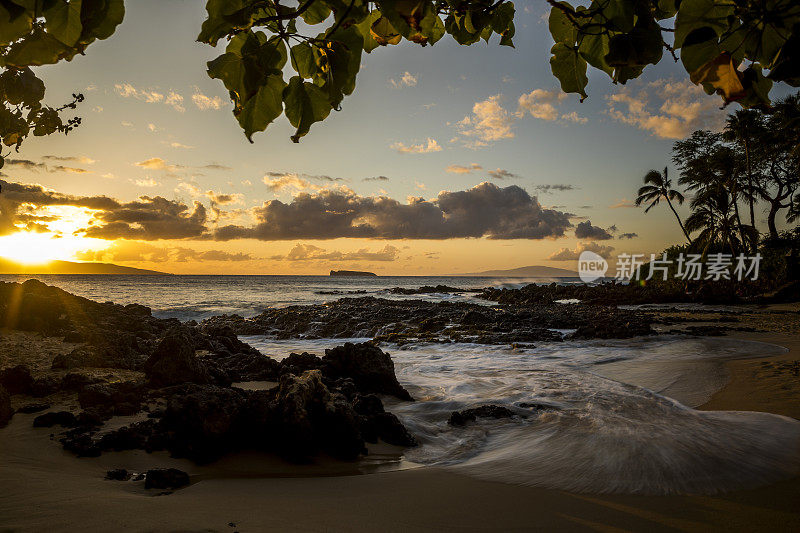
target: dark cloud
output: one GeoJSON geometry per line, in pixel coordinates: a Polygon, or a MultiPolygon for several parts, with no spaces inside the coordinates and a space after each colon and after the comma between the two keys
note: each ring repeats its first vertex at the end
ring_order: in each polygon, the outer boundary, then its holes
{"type": "Polygon", "coordinates": [[[632,239],[637,238],[639,237],[637,233],[630,232],[632,233],[623,233],[618,236],[618,239],[632,239]]]}
{"type": "Polygon", "coordinates": [[[183,202],[168,200],[160,196],[154,197],[142,196],[136,201],[121,204],[114,209],[100,212],[95,215],[95,221],[102,222],[104,225],[94,225],[79,231],[89,237],[113,240],[114,239],[149,240],[194,238],[201,237],[206,231],[207,212],[205,207],[199,202],[195,202],[192,210],[183,202]]]}
{"type": "Polygon", "coordinates": [[[587,220],[578,224],[575,229],[575,237],[579,239],[594,240],[607,240],[613,238],[609,231],[600,227],[593,226],[589,220],[587,220]]]}
{"type": "Polygon", "coordinates": [[[211,164],[204,165],[198,168],[213,170],[230,171],[234,169],[231,167],[215,163],[211,163],[211,164]]]}
{"type": "Polygon", "coordinates": [[[50,167],[49,172],[57,172],[80,173],[86,173],[91,172],[87,170],[82,168],[65,166],[61,165],[56,166],[51,168],[50,167]]]}
{"type": "Polygon", "coordinates": [[[615,248],[611,246],[601,245],[595,242],[582,242],[577,245],[575,249],[563,248],[547,257],[549,260],[558,261],[577,261],[583,251],[591,251],[607,259],[611,256],[615,248]]]}
{"type": "Polygon", "coordinates": [[[522,188],[515,186],[501,188],[491,183],[485,182],[466,191],[440,192],[435,201],[412,197],[406,205],[387,197],[362,197],[347,189],[325,190],[314,193],[299,193],[289,204],[274,199],[253,210],[259,224],[252,227],[230,225],[219,228],[214,232],[214,238],[220,240],[251,238],[264,240],[313,239],[330,239],[346,237],[398,239],[437,239],[486,237],[492,239],[539,239],[563,236],[566,229],[572,226],[566,213],[544,208],[522,188]]]}
{"type": "Polygon", "coordinates": [[[30,160],[26,159],[5,159],[5,165],[19,167],[31,171],[38,172],[42,170],[47,170],[47,165],[43,163],[30,160]]]}
{"type": "Polygon", "coordinates": [[[491,177],[495,179],[508,179],[520,177],[518,175],[511,172],[507,170],[498,168],[499,169],[491,170],[487,171],[487,174],[491,177]]]}
{"type": "Polygon", "coordinates": [[[542,185],[537,185],[533,188],[536,190],[546,194],[556,191],[562,192],[565,191],[575,190],[575,186],[568,184],[544,184],[542,185]]]}
{"type": "Polygon", "coordinates": [[[388,181],[391,179],[386,176],[380,175],[382,176],[370,177],[364,178],[362,181],[368,182],[373,181],[388,181]]]}
{"type": "Polygon", "coordinates": [[[326,175],[312,175],[303,173],[283,172],[276,172],[272,171],[265,174],[265,176],[272,178],[284,178],[289,177],[324,182],[340,182],[345,181],[344,178],[333,177],[326,175]]]}

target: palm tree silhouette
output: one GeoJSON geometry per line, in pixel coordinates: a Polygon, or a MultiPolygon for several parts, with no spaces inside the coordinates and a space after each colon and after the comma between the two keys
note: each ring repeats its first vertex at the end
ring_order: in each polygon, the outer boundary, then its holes
{"type": "Polygon", "coordinates": [[[668,170],[666,167],[662,173],[656,170],[650,170],[643,178],[645,185],[638,190],[637,197],[635,205],[649,204],[644,213],[646,213],[660,202],[662,198],[666,200],[670,208],[674,214],[682,230],[690,245],[692,244],[692,240],[672,203],[672,199],[682,205],[685,200],[684,196],[678,190],[672,189],[671,181],[668,177],[668,170]]]}

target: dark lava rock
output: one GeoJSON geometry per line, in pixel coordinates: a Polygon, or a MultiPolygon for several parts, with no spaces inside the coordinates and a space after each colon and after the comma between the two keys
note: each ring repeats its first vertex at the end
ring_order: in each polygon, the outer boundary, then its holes
{"type": "Polygon", "coordinates": [[[127,481],[131,478],[132,474],[125,469],[115,469],[107,471],[105,478],[106,480],[123,481],[127,481]]]}
{"type": "Polygon", "coordinates": [[[51,395],[57,392],[61,389],[62,380],[55,376],[50,375],[37,378],[34,379],[31,388],[31,395],[39,398],[51,395]]]}
{"type": "Polygon", "coordinates": [[[324,384],[319,370],[311,370],[299,376],[288,374],[282,375],[274,404],[273,412],[277,425],[275,432],[279,437],[280,452],[290,458],[299,459],[312,456],[321,450],[341,459],[354,459],[366,451],[360,432],[358,415],[343,395],[331,392],[324,384]]]}
{"type": "Polygon", "coordinates": [[[145,485],[145,489],[174,489],[186,486],[191,482],[189,476],[186,472],[172,468],[159,468],[157,469],[151,469],[146,472],[145,485]]]}
{"type": "Polygon", "coordinates": [[[92,347],[86,347],[82,346],[76,348],[67,354],[59,354],[54,357],[50,367],[55,370],[62,369],[69,369],[85,367],[103,368],[108,366],[110,362],[104,358],[103,354],[99,352],[92,347]]]}
{"type": "Polygon", "coordinates": [[[29,368],[24,365],[16,365],[16,366],[5,368],[0,371],[0,383],[10,395],[21,394],[30,394],[32,389],[33,381],[29,368]]]}
{"type": "Polygon", "coordinates": [[[301,375],[304,371],[320,369],[322,367],[323,363],[321,359],[315,355],[304,352],[302,353],[292,353],[287,357],[280,361],[279,366],[279,370],[280,374],[287,374],[301,375]]]}
{"type": "Polygon", "coordinates": [[[73,427],[77,425],[77,419],[74,414],[66,411],[60,411],[56,412],[49,412],[36,417],[33,422],[33,427],[51,427],[55,425],[59,425],[63,427],[73,427]]]}
{"type": "Polygon", "coordinates": [[[50,408],[50,404],[42,403],[34,403],[32,404],[28,404],[22,407],[17,410],[18,413],[29,414],[40,412],[50,408]]]}
{"type": "Polygon", "coordinates": [[[495,419],[510,418],[517,416],[514,412],[504,406],[492,405],[485,405],[474,408],[453,412],[448,421],[449,424],[455,426],[464,426],[469,422],[473,422],[480,418],[491,418],[495,419]]]}
{"type": "Polygon", "coordinates": [[[11,406],[10,397],[8,393],[4,387],[0,386],[0,427],[4,427],[8,424],[14,413],[14,411],[11,406]]]}
{"type": "Polygon", "coordinates": [[[153,386],[161,387],[183,383],[194,383],[203,384],[213,382],[207,368],[196,358],[192,337],[186,328],[179,327],[169,331],[160,342],[153,353],[144,364],[144,371],[153,386]]]}
{"type": "Polygon", "coordinates": [[[122,382],[89,384],[78,393],[78,400],[81,407],[85,409],[95,407],[99,407],[105,410],[113,411],[115,415],[124,416],[134,414],[141,410],[141,404],[145,394],[146,388],[144,383],[135,381],[122,382]]]}
{"type": "Polygon", "coordinates": [[[412,397],[398,382],[395,374],[393,361],[390,356],[373,344],[365,343],[358,344],[346,343],[345,345],[326,350],[323,359],[325,375],[333,379],[340,377],[350,377],[361,392],[366,393],[388,394],[404,400],[413,401],[412,397]]]}

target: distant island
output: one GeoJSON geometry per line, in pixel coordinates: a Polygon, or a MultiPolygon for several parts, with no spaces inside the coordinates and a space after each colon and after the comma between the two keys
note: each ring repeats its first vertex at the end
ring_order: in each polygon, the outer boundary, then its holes
{"type": "Polygon", "coordinates": [[[377,277],[377,274],[370,272],[361,271],[339,270],[330,270],[330,276],[347,276],[370,277],[377,277]]]}
{"type": "Polygon", "coordinates": [[[544,266],[526,266],[517,268],[505,270],[489,270],[476,273],[458,274],[461,276],[484,276],[489,277],[493,276],[502,277],[536,278],[577,277],[577,272],[559,268],[544,266]]]}
{"type": "Polygon", "coordinates": [[[58,260],[39,265],[27,265],[0,258],[0,275],[29,274],[74,274],[81,275],[92,274],[115,275],[170,275],[167,273],[151,270],[128,267],[105,263],[83,263],[58,260]]]}

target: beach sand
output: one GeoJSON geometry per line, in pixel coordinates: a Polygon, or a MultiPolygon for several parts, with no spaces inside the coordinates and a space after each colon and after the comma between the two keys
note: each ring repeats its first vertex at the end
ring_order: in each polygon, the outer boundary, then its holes
{"type": "MultiPolygon", "coordinates": [[[[141,531],[524,531],[800,531],[800,478],[756,489],[714,496],[650,496],[577,494],[477,480],[435,468],[420,468],[363,475],[340,475],[353,472],[332,466],[309,467],[293,477],[277,463],[253,466],[246,456],[226,459],[227,464],[203,467],[162,455],[139,452],[108,453],[98,458],[78,459],[61,449],[58,441],[47,437],[54,430],[31,428],[32,415],[18,415],[0,433],[0,531],[128,530],[141,531]],[[136,471],[161,466],[177,466],[193,475],[193,484],[171,494],[157,495],[142,488],[141,483],[105,481],[106,470],[121,467],[136,471]],[[259,471],[270,471],[279,477],[259,477],[259,471]]],[[[800,341],[794,332],[740,333],[737,337],[779,344],[790,349],[777,357],[728,361],[729,383],[705,404],[702,409],[764,411],[800,418],[800,380],[797,375],[800,341]]]]}

